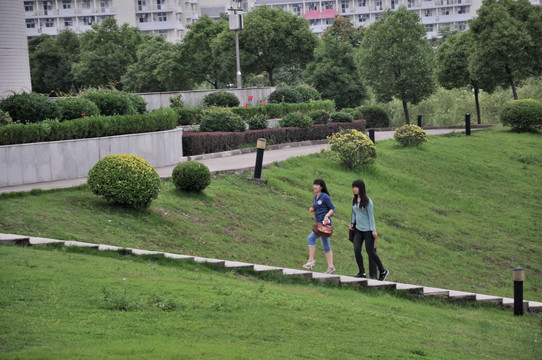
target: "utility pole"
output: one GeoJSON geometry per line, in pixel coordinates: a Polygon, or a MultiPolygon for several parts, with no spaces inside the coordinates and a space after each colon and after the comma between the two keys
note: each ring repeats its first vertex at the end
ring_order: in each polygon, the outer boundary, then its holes
{"type": "Polygon", "coordinates": [[[243,10],[241,6],[242,0],[231,0],[231,7],[227,10],[231,12],[229,15],[229,29],[235,31],[235,37],[236,59],[236,70],[237,88],[240,89],[242,88],[242,82],[240,64],[239,38],[239,31],[243,29],[243,10]]]}

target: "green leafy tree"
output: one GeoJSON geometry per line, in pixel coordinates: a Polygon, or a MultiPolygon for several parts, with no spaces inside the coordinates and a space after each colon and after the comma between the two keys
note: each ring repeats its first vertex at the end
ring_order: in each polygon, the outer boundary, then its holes
{"type": "Polygon", "coordinates": [[[474,34],[475,50],[471,64],[471,71],[475,77],[479,79],[481,88],[490,93],[498,86],[511,86],[514,99],[518,99],[516,88],[516,82],[533,75],[538,75],[542,73],[542,10],[538,7],[533,5],[527,0],[484,0],[482,5],[478,11],[478,16],[470,22],[470,28],[474,34]]]}
{"type": "Polygon", "coordinates": [[[145,38],[139,29],[125,24],[119,27],[114,18],[108,18],[100,24],[94,24],[91,30],[87,31],[81,35],[80,41],[81,51],[81,58],[80,62],[73,65],[73,73],[75,81],[85,86],[95,86],[93,87],[112,85],[122,88],[121,78],[126,72],[129,66],[137,61],[137,48],[143,42],[145,38]]]}
{"type": "Polygon", "coordinates": [[[332,25],[328,26],[324,31],[323,36],[327,37],[336,41],[344,42],[348,42],[354,47],[358,48],[360,46],[363,39],[363,27],[355,27],[352,23],[348,18],[336,15],[333,21],[332,25]]]}
{"type": "Polygon", "coordinates": [[[364,39],[360,48],[359,65],[362,76],[372,88],[378,100],[384,102],[391,101],[394,97],[402,101],[406,124],[411,123],[408,111],[408,103],[416,104],[433,93],[435,89],[435,81],[433,77],[433,50],[426,37],[426,28],[419,23],[419,15],[409,12],[405,7],[401,7],[396,11],[387,10],[383,13],[381,18],[365,31],[364,39]]]}
{"type": "Polygon", "coordinates": [[[189,77],[199,84],[205,82],[211,84],[215,89],[219,89],[219,84],[230,80],[224,77],[220,71],[218,59],[214,57],[211,45],[212,41],[223,31],[228,29],[228,20],[222,17],[216,23],[206,15],[204,15],[195,23],[189,26],[190,31],[186,35],[182,42],[183,62],[186,63],[189,77]]]}
{"type": "Polygon", "coordinates": [[[481,124],[481,118],[479,100],[479,87],[478,82],[471,73],[469,65],[469,60],[475,50],[473,34],[469,30],[464,32],[455,34],[446,38],[446,39],[437,49],[436,57],[437,61],[437,79],[442,86],[447,89],[459,88],[467,86],[471,86],[474,91],[477,115],[477,123],[481,124]]]}
{"type": "Polygon", "coordinates": [[[187,72],[185,64],[182,60],[180,45],[167,42],[162,36],[155,36],[138,46],[137,53],[137,62],[128,66],[127,72],[121,78],[125,90],[135,92],[148,92],[171,91],[189,89],[191,85],[187,72]]]}

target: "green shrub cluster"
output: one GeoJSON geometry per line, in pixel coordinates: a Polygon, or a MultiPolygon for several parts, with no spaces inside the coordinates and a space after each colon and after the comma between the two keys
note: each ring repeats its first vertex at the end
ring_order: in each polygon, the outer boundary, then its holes
{"type": "Polygon", "coordinates": [[[125,93],[128,97],[132,104],[138,114],[143,114],[147,112],[146,108],[147,104],[145,100],[140,96],[132,93],[125,93]]]}
{"type": "Polygon", "coordinates": [[[58,119],[61,121],[67,120],[71,120],[87,116],[95,116],[100,115],[100,111],[95,103],[87,99],[75,97],[66,97],[57,99],[54,103],[57,110],[58,119]]]}
{"type": "Polygon", "coordinates": [[[232,93],[223,91],[219,92],[215,92],[208,94],[204,96],[203,101],[204,106],[209,107],[235,107],[239,106],[240,102],[238,98],[232,93]]]}
{"type": "Polygon", "coordinates": [[[259,114],[255,115],[246,121],[249,127],[249,130],[257,130],[266,129],[268,126],[268,121],[264,115],[259,114]]]}
{"type": "Polygon", "coordinates": [[[7,111],[0,110],[0,126],[12,124],[13,122],[12,118],[11,117],[7,111]]]}
{"type": "Polygon", "coordinates": [[[300,112],[293,112],[295,113],[290,113],[285,116],[281,119],[279,123],[281,127],[296,127],[310,129],[313,125],[312,119],[307,115],[300,112]]]}
{"type": "Polygon", "coordinates": [[[361,111],[357,108],[344,108],[340,111],[343,112],[345,112],[349,114],[353,117],[354,120],[359,120],[363,118],[361,111]]]}
{"type": "Polygon", "coordinates": [[[176,188],[182,191],[191,192],[199,192],[205,189],[211,183],[211,175],[209,169],[205,165],[195,161],[189,161],[178,164],[174,169],[172,173],[172,180],[176,188]]]}
{"type": "Polygon", "coordinates": [[[542,102],[532,99],[524,99],[522,100],[513,100],[506,103],[503,107],[500,115],[503,125],[510,126],[514,129],[520,131],[530,131],[542,127],[542,102]]]}
{"type": "Polygon", "coordinates": [[[91,169],[88,174],[87,182],[90,189],[93,193],[115,203],[126,206],[138,209],[143,209],[149,207],[153,199],[157,198],[160,190],[161,181],[155,169],[146,161],[142,158],[131,154],[113,154],[105,157],[99,160],[91,169]]]}
{"type": "Polygon", "coordinates": [[[271,103],[299,103],[303,102],[303,97],[298,91],[293,88],[287,87],[283,87],[277,89],[270,94],[269,101],[271,103]]]}
{"type": "Polygon", "coordinates": [[[368,106],[363,106],[356,108],[360,114],[360,118],[365,119],[367,123],[367,128],[385,128],[390,127],[390,119],[386,111],[382,108],[378,106],[372,105],[366,105],[368,106]]]}
{"type": "Polygon", "coordinates": [[[52,100],[44,95],[33,93],[21,92],[23,93],[10,95],[0,103],[0,109],[8,113],[14,121],[22,123],[36,123],[48,118],[57,118],[57,110],[52,100]]]}
{"type": "Polygon", "coordinates": [[[184,101],[182,98],[182,94],[176,94],[178,95],[174,95],[169,98],[171,108],[185,108],[186,106],[184,101]]]}
{"type": "Polygon", "coordinates": [[[376,149],[374,144],[363,132],[353,129],[348,130],[336,133],[329,137],[330,150],[333,157],[337,158],[340,162],[342,164],[350,169],[355,169],[361,166],[373,164],[376,158],[376,149]]]}
{"type": "Polygon", "coordinates": [[[424,130],[416,125],[406,124],[396,129],[394,136],[395,140],[401,144],[401,145],[406,147],[411,146],[419,146],[427,141],[426,134],[424,130]]]}
{"type": "Polygon", "coordinates": [[[307,102],[307,103],[312,101],[321,100],[321,96],[319,92],[315,89],[307,85],[299,85],[301,86],[296,86],[292,88],[297,91],[302,97],[303,102],[307,102]]]}
{"type": "Polygon", "coordinates": [[[234,113],[228,108],[212,108],[205,111],[202,118],[200,125],[200,131],[205,132],[224,131],[228,132],[235,131],[246,131],[246,125],[243,119],[238,115],[234,113]]]}
{"type": "Polygon", "coordinates": [[[307,115],[312,119],[314,124],[325,124],[329,121],[330,115],[329,111],[323,110],[316,110],[309,112],[307,115]]]}
{"type": "Polygon", "coordinates": [[[147,114],[138,115],[112,116],[101,116],[87,117],[64,122],[50,121],[34,124],[13,124],[0,127],[0,145],[18,144],[25,143],[99,137],[166,130],[175,128],[177,123],[177,115],[173,109],[166,108],[157,110],[147,114]]]}
{"type": "Polygon", "coordinates": [[[114,90],[88,90],[81,95],[82,97],[95,103],[100,110],[100,114],[109,116],[114,115],[132,115],[138,113],[144,113],[145,111],[146,104],[142,98],[136,95],[114,90]]]}
{"type": "Polygon", "coordinates": [[[331,113],[330,118],[331,121],[334,122],[353,122],[354,120],[354,116],[348,112],[343,110],[343,111],[331,113]]]}

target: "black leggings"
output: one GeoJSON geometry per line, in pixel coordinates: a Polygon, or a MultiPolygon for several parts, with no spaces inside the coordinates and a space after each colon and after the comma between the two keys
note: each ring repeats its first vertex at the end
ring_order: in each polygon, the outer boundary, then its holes
{"type": "MultiPolygon", "coordinates": [[[[385,270],[379,257],[376,253],[376,251],[374,248],[374,238],[371,231],[360,231],[355,228],[353,246],[354,244],[354,252],[356,260],[360,273],[365,273],[365,270],[362,256],[361,251],[364,240],[365,242],[365,246],[368,257],[370,262],[373,261],[376,265],[381,273],[385,270]]],[[[376,277],[376,274],[369,274],[372,276],[376,277]]]]}

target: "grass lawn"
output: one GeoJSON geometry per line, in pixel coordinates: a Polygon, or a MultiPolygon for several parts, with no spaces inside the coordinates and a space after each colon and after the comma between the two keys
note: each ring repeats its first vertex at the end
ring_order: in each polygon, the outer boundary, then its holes
{"type": "Polygon", "coordinates": [[[116,253],[99,253],[86,249],[64,248],[43,250],[37,247],[23,248],[0,246],[0,359],[7,359],[247,359],[491,359],[534,359],[542,357],[542,324],[540,318],[532,316],[514,317],[511,312],[492,307],[446,304],[436,301],[403,299],[385,292],[365,292],[314,285],[306,286],[281,277],[267,282],[248,273],[241,274],[213,270],[209,267],[188,262],[127,257],[116,253]]]}
{"type": "MultiPolygon", "coordinates": [[[[169,181],[164,182],[160,196],[147,211],[135,211],[112,205],[95,196],[85,187],[38,193],[34,196],[0,196],[0,232],[15,233],[109,244],[136,248],[165,250],[187,254],[299,268],[307,259],[306,239],[313,223],[307,210],[312,202],[312,179],[320,177],[326,180],[337,209],[334,219],[335,233],[331,241],[338,273],[357,274],[351,246],[347,239],[351,197],[351,182],[358,177],[364,179],[375,206],[379,253],[385,266],[391,270],[389,280],[511,297],[513,293],[511,268],[522,265],[526,270],[525,299],[542,301],[542,263],[540,233],[542,217],[542,136],[538,134],[517,134],[501,128],[473,132],[469,139],[463,135],[433,137],[420,149],[400,149],[394,141],[377,142],[378,159],[374,167],[357,172],[348,171],[322,154],[290,159],[264,170],[263,177],[270,181],[266,187],[247,182],[246,175],[221,175],[201,194],[179,193],[169,181]]],[[[324,271],[326,266],[323,254],[318,250],[316,271],[324,271]]]]}

